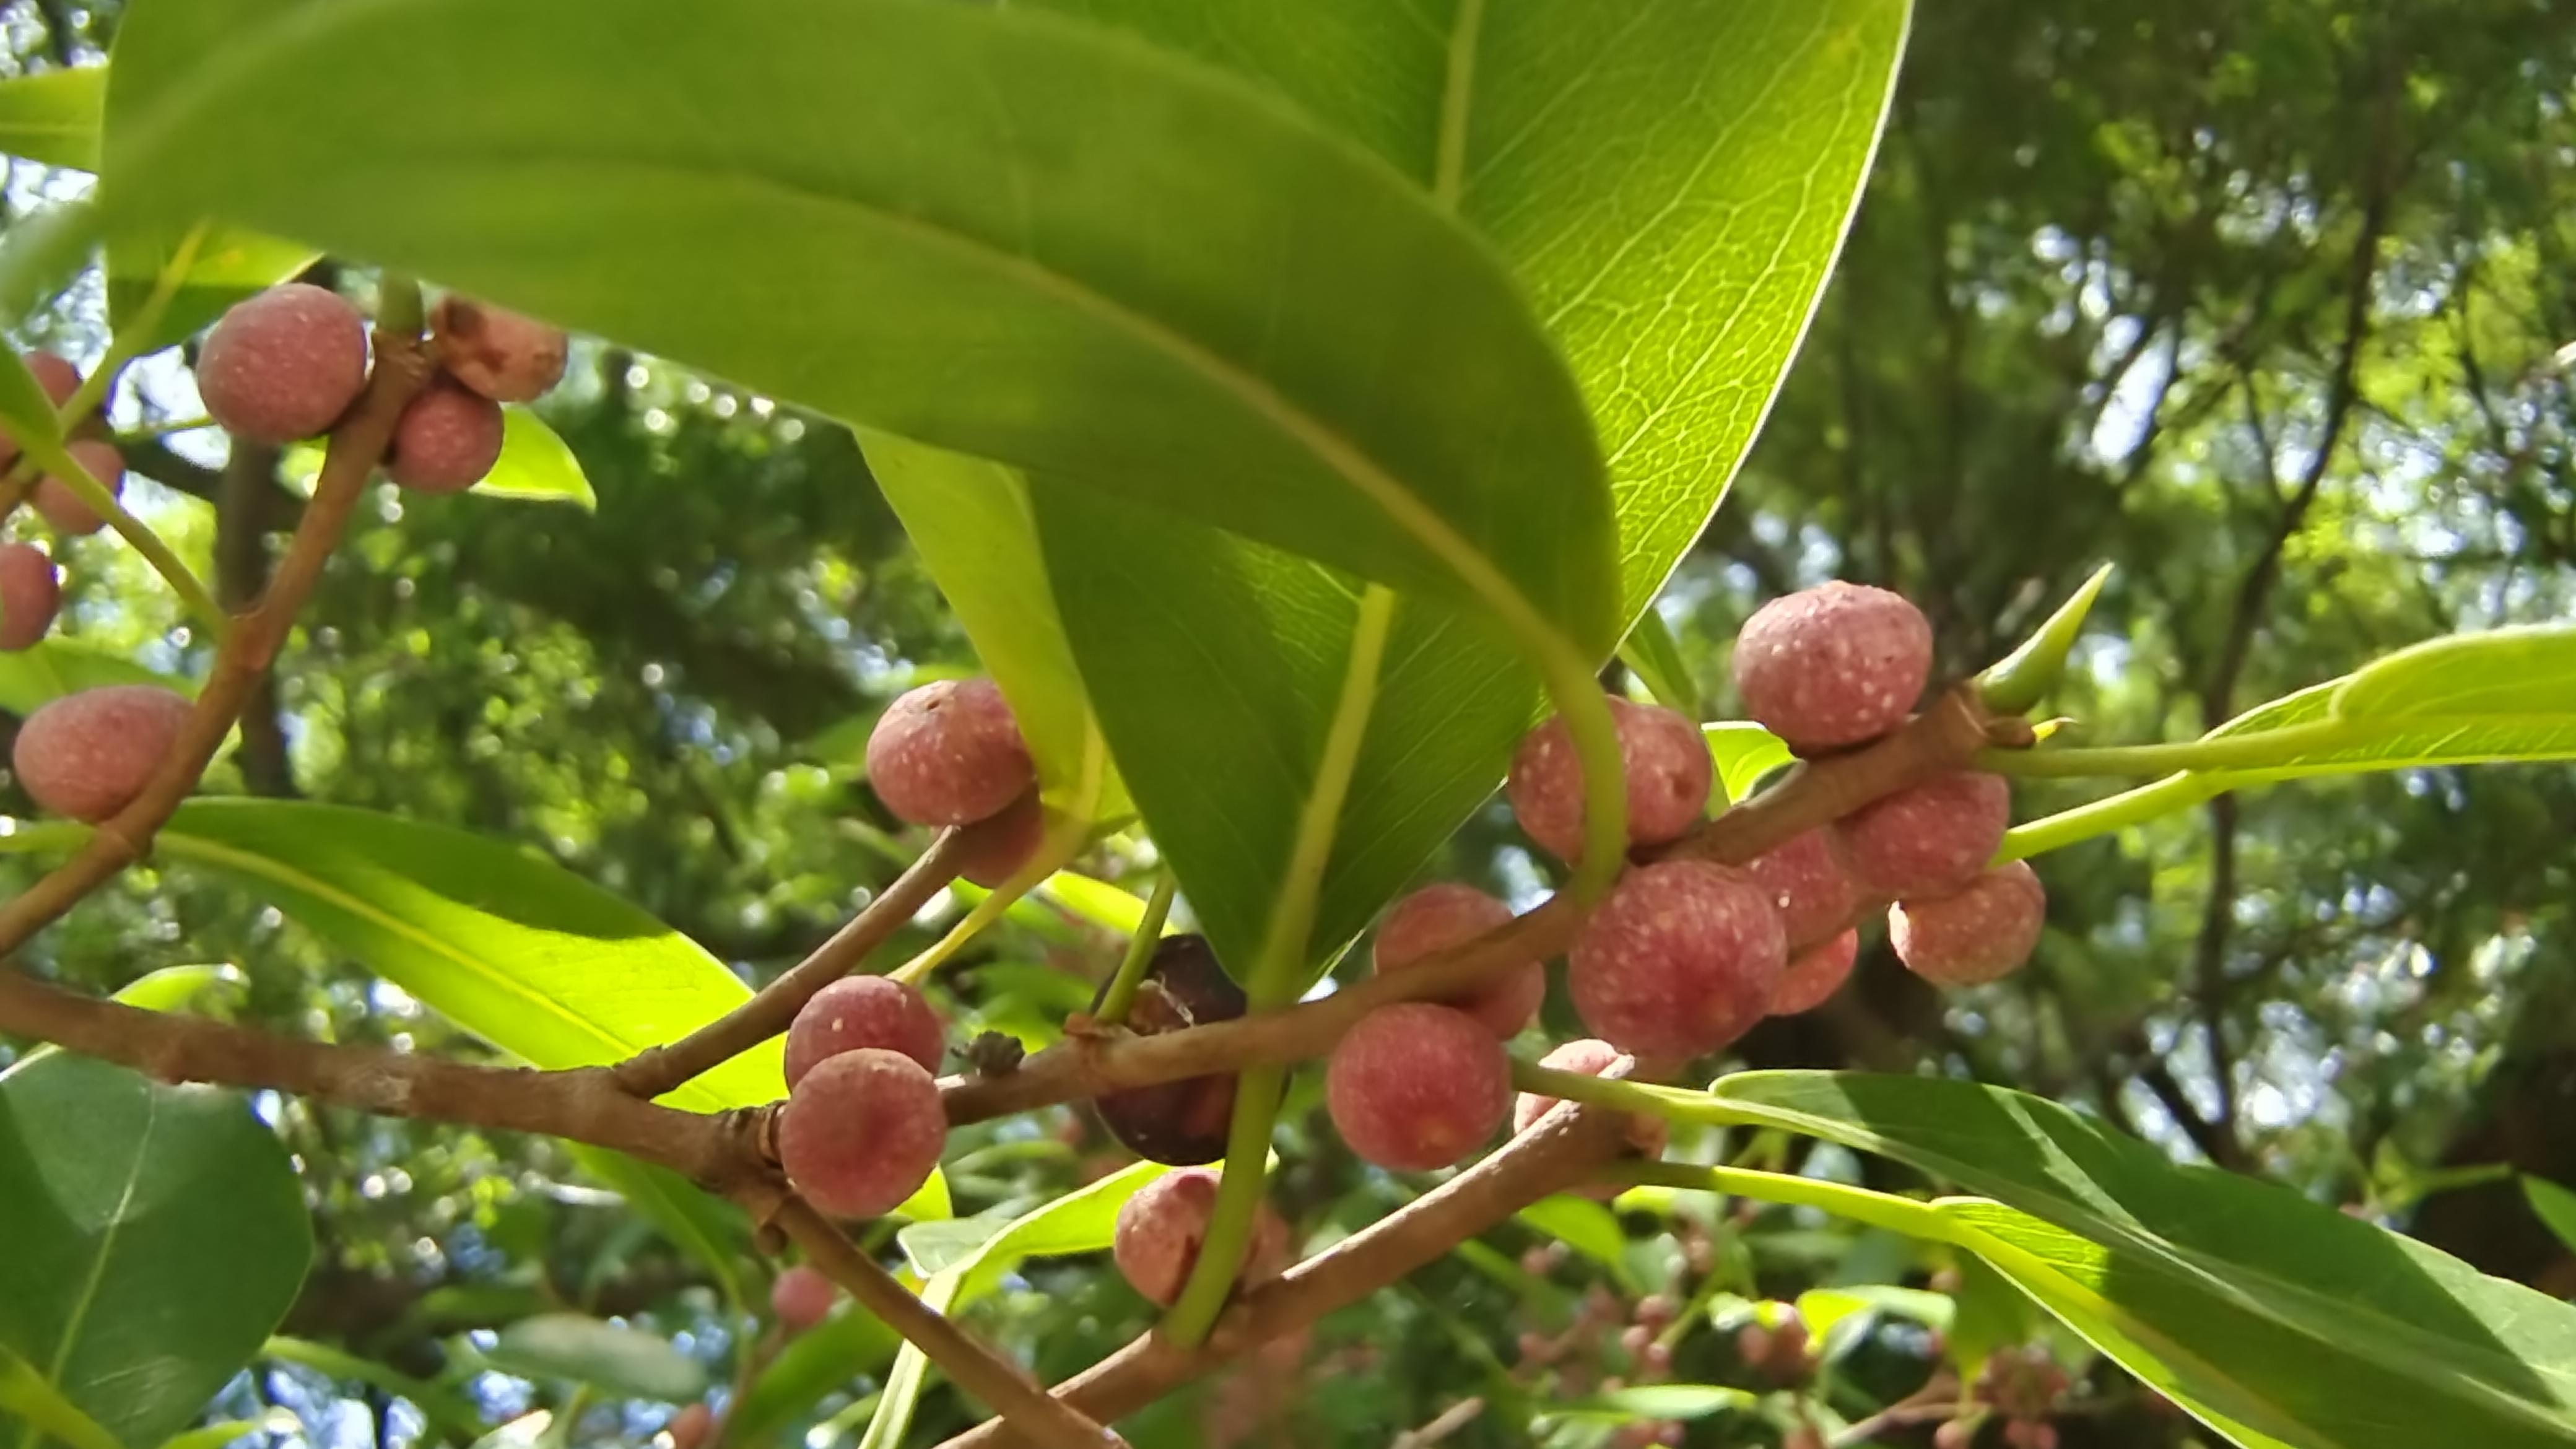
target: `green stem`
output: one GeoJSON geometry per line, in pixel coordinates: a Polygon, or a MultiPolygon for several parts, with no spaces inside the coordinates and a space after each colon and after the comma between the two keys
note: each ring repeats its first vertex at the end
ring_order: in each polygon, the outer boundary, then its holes
{"type": "Polygon", "coordinates": [[[1209,1332],[1242,1271],[1266,1185],[1266,1171],[1272,1131],[1284,1091],[1287,1069],[1279,1064],[1249,1068],[1237,1077],[1223,1170],[1199,1253],[1189,1278],[1162,1322],[1161,1332],[1183,1348],[1194,1346],[1209,1332]]]}
{"type": "Polygon", "coordinates": [[[183,433],[208,429],[216,426],[211,417],[198,416],[146,425],[131,432],[116,434],[115,441],[121,446],[163,438],[183,433]]]}
{"type": "Polygon", "coordinates": [[[94,832],[91,826],[69,821],[45,821],[32,823],[21,820],[14,822],[16,828],[0,837],[0,853],[70,853],[85,844],[94,832]]]}
{"type": "Polygon", "coordinates": [[[385,333],[409,337],[418,335],[425,324],[425,309],[418,281],[407,274],[387,270],[380,275],[376,328],[385,333]]]}
{"type": "Polygon", "coordinates": [[[121,506],[116,497],[70,454],[61,441],[39,437],[26,440],[25,451],[48,473],[59,480],[141,554],[218,642],[229,632],[230,621],[206,587],[157,534],[121,506]]]}
{"type": "Polygon", "coordinates": [[[2177,774],[2163,780],[2011,828],[2006,834],[1994,864],[2031,857],[2193,807],[2249,781],[2244,777],[2219,774],[2177,774]]]}
{"type": "MultiPolygon", "coordinates": [[[[2120,746],[1982,751],[1976,758],[1976,768],[2027,777],[2158,776],[2180,772],[2253,771],[2351,772],[2400,769],[2429,764],[2468,764],[2491,758],[2456,751],[2431,721],[2419,716],[2356,719],[2328,718],[2300,724],[2180,742],[2120,746]]],[[[2473,721],[2483,730],[2508,731],[2517,724],[2557,724],[2563,717],[2481,714],[2473,721]]]]}
{"type": "Polygon", "coordinates": [[[106,354],[59,410],[61,430],[67,437],[74,426],[100,408],[125,366],[146,347],[192,268],[212,225],[201,221],[184,236],[157,276],[153,290],[138,311],[111,336],[106,354]]]}
{"type": "Polygon", "coordinates": [[[1620,1164],[1604,1174],[1613,1181],[1725,1193],[1793,1206],[1810,1207],[1853,1221],[1926,1241],[1949,1242],[1955,1236],[1951,1221],[1929,1204],[1917,1200],[1819,1179],[1757,1170],[1658,1163],[1620,1164]]]}
{"type": "Polygon", "coordinates": [[[1176,889],[1176,878],[1167,867],[1158,876],[1141,919],[1097,1012],[1093,1013],[1095,1025],[1107,1027],[1122,1023],[1159,941],[1176,889]]]}
{"type": "Polygon", "coordinates": [[[1606,1079],[1588,1074],[1568,1072],[1514,1059],[1511,1065],[1511,1083],[1521,1091],[1683,1122],[1717,1126],[1778,1125],[1760,1110],[1725,1103],[1704,1093],[1626,1080],[1606,1079]]]}

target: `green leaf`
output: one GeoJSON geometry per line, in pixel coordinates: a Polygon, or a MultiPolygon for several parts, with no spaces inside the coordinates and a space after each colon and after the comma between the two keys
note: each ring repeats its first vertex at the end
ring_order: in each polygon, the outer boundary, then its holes
{"type": "Polygon", "coordinates": [[[198,688],[194,680],[161,674],[120,655],[67,639],[47,638],[21,651],[0,654],[0,710],[23,717],[54,698],[96,687],[121,684],[150,684],[193,696],[198,688]]]}
{"type": "Polygon", "coordinates": [[[150,972],[114,992],[114,1000],[146,1010],[166,1012],[177,1011],[219,989],[238,988],[246,982],[242,973],[230,964],[175,965],[150,972]]]}
{"type": "Polygon", "coordinates": [[[349,1383],[370,1385],[411,1402],[429,1423],[457,1439],[471,1443],[488,1431],[476,1407],[459,1394],[443,1386],[419,1380],[390,1367],[331,1346],[284,1336],[270,1338],[261,1348],[259,1356],[304,1367],[349,1383]]]}
{"type": "Polygon", "coordinates": [[[99,137],[107,68],[95,66],[19,75],[0,82],[0,152],[50,166],[92,171],[98,168],[99,137]]]}
{"type": "Polygon", "coordinates": [[[284,1148],[236,1094],[197,1087],[167,1087],[94,1059],[59,1053],[23,1062],[0,1076],[0,1273],[0,1347],[24,1360],[43,1384],[125,1444],[154,1444],[186,1425],[255,1352],[292,1302],[313,1253],[302,1193],[284,1148]]]}
{"type": "Polygon", "coordinates": [[[2534,1213],[2571,1252],[2576,1252],[2576,1192],[2544,1179],[2525,1174],[2521,1179],[2522,1189],[2534,1213]]]}
{"type": "Polygon", "coordinates": [[[710,1195],[676,1173],[608,1149],[568,1142],[564,1145],[584,1171],[618,1193],[670,1241],[706,1266],[735,1313],[748,1311],[741,1278],[741,1263],[749,1248],[748,1222],[736,1207],[710,1195]]]}
{"type": "Polygon", "coordinates": [[[728,1442],[745,1445],[766,1444],[828,1395],[848,1388],[857,1379],[878,1374],[892,1361],[903,1340],[879,1319],[852,1306],[788,1341],[727,1416],[728,1442]]]}
{"type": "MultiPolygon", "coordinates": [[[[233,305],[305,270],[316,258],[315,249],[238,228],[214,225],[208,229],[166,306],[149,331],[136,335],[126,350],[138,357],[172,346],[210,324],[233,305]]],[[[107,289],[111,321],[120,329],[130,328],[155,291],[165,268],[171,266],[187,227],[165,230],[115,230],[107,240],[107,289]]]]}
{"type": "Polygon", "coordinates": [[[1995,1350],[2027,1341],[2035,1324],[2031,1300],[1980,1258],[1962,1253],[1953,1266],[1962,1281],[1954,1299],[1953,1323],[1945,1342],[1945,1351],[1964,1378],[1972,1381],[1995,1350]]]}
{"type": "Polygon", "coordinates": [[[1716,784],[1728,804],[1748,798],[1768,773],[1793,763],[1796,758],[1786,743],[1757,724],[1746,722],[1716,722],[1702,726],[1715,766],[1716,784]]]}
{"type": "Polygon", "coordinates": [[[23,1358],[5,1346],[0,1346],[0,1415],[12,1415],[32,1427],[39,1437],[59,1438],[74,1449],[123,1449],[118,1440],[63,1396],[23,1358]]]}
{"type": "Polygon", "coordinates": [[[597,497],[578,459],[555,431],[528,407],[513,405],[503,408],[504,430],[502,450],[491,472],[470,491],[476,494],[496,498],[573,504],[586,512],[596,512],[597,497]]]}
{"type": "Polygon", "coordinates": [[[219,1422],[184,1431],[162,1442],[158,1449],[224,1449],[246,1438],[264,1433],[293,1434],[302,1430],[301,1422],[291,1413],[282,1409],[272,1409],[262,1419],[219,1422]]]}
{"type": "Polygon", "coordinates": [[[1625,1262],[1626,1238],[1611,1210],[1597,1201],[1569,1194],[1558,1194],[1543,1198],[1514,1214],[1522,1223],[1561,1242],[1610,1269],[1621,1278],[1628,1277],[1625,1262]]]}
{"type": "Polygon", "coordinates": [[[1657,702],[1697,722],[1704,713],[1700,697],[1674,635],[1659,612],[1650,606],[1639,614],[1619,654],[1657,702]]]}
{"type": "MultiPolygon", "coordinates": [[[[2096,1317],[2115,1324],[2129,1347],[2104,1350],[2159,1358],[2187,1401],[2289,1445],[2359,1449],[2464,1441],[2493,1446],[2576,1444],[2576,1307],[2479,1273],[2451,1257],[2268,1184],[2209,1169],[2177,1167],[2152,1148],[2041,1098],[1964,1082],[1820,1072],[1745,1072],[1722,1079],[1711,1090],[1719,1104],[1752,1119],[1894,1158],[2005,1203],[2011,1218],[1944,1203],[1943,1213],[2052,1264],[2097,1298],[2096,1317]],[[2023,1213],[2056,1231],[2034,1236],[2014,1223],[2023,1213]]],[[[1966,1243],[2031,1292],[2026,1269],[1976,1243],[1966,1243]]],[[[2055,1312],[2060,1301],[2034,1291],[2055,1312]]]]}
{"type": "Polygon", "coordinates": [[[1760,1402],[1755,1395],[1741,1389],[1705,1384],[1661,1384],[1632,1386],[1577,1400],[1540,1406],[1537,1411],[1542,1418],[1621,1423],[1644,1419],[1697,1419],[1720,1412],[1749,1410],[1760,1402]]]}
{"type": "MultiPolygon", "coordinates": [[[[1084,921],[1119,936],[1132,937],[1143,921],[1146,901],[1120,887],[1069,871],[1060,871],[1038,886],[1037,892],[1084,921]]],[[[1167,920],[1163,933],[1172,934],[1178,928],[1167,920]]]]}
{"type": "Polygon", "coordinates": [[[975,1256],[993,1238],[1012,1224],[1017,1214],[1006,1204],[971,1217],[908,1225],[897,1232],[897,1240],[914,1272],[927,1279],[975,1256]]]}
{"type": "Polygon", "coordinates": [[[483,1357],[501,1371],[536,1380],[555,1379],[587,1384],[617,1395],[672,1402],[693,1401],[707,1390],[706,1376],[700,1366],[663,1338],[577,1314],[557,1313],[524,1318],[503,1328],[483,1357]]]}

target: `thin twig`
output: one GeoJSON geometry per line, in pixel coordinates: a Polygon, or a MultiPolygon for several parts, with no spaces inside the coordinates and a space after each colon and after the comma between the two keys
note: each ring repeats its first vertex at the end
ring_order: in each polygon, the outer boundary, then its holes
{"type": "Polygon", "coordinates": [[[1486,1404],[1481,1397],[1472,1396],[1454,1403],[1437,1416],[1418,1427],[1401,1433],[1391,1444],[1390,1449],[1427,1449],[1445,1439],[1481,1414],[1486,1404]]]}

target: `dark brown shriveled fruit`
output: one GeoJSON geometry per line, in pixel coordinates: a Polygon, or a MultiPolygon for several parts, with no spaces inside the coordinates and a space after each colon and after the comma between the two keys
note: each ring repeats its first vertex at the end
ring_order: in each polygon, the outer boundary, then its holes
{"type": "MultiPolygon", "coordinates": [[[[1223,1157],[1235,1090],[1235,1077],[1230,1074],[1197,1077],[1109,1094],[1095,1100],[1093,1107],[1103,1126],[1129,1149],[1150,1160],[1177,1165],[1203,1164],[1223,1157]]],[[[1140,1035],[1155,1035],[1242,1016],[1248,1005],[1243,992],[1225,972],[1203,935],[1174,935],[1160,940],[1122,1025],[1140,1035]]],[[[1092,1001],[1095,1012],[1105,999],[1109,983],[1105,980],[1092,1001]]]]}

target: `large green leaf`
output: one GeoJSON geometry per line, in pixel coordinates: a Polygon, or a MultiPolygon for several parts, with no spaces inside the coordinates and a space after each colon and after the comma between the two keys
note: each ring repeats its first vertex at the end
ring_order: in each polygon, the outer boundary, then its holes
{"type": "Polygon", "coordinates": [[[211,214],[433,276],[497,301],[663,354],[853,421],[1124,494],[1411,586],[1503,608],[1585,650],[1606,649],[1616,628],[1613,535],[1598,454],[1576,389],[1501,267],[1398,177],[1230,79],[1043,14],[915,0],[637,0],[614,7],[526,5],[514,0],[407,0],[353,7],[322,0],[143,0],[125,18],[106,126],[110,209],[149,222],[211,214]],[[384,107],[385,93],[439,93],[470,67],[477,105],[384,107]],[[668,126],[668,97],[689,95],[692,125],[668,126]]]}
{"type": "Polygon", "coordinates": [[[0,82],[0,152],[52,166],[94,171],[98,164],[99,135],[107,72],[104,67],[85,67],[16,76],[0,82]]]}
{"type": "Polygon", "coordinates": [[[312,1239],[299,1185],[284,1148],[235,1093],[162,1085],[94,1059],[56,1052],[0,1073],[0,1272],[0,1355],[21,1358],[44,1386],[125,1444],[154,1444],[185,1425],[260,1347],[292,1301],[311,1259],[312,1239]]]}
{"type": "Polygon", "coordinates": [[[523,1318],[504,1327],[484,1356],[494,1367],[526,1378],[562,1380],[594,1386],[616,1395],[679,1402],[693,1400],[706,1390],[706,1377],[700,1365],[662,1337],[574,1313],[552,1313],[523,1318]]]}
{"type": "Polygon", "coordinates": [[[2483,1274],[2442,1253],[2260,1181],[2171,1163],[2154,1149],[2043,1099],[1971,1083],[1822,1072],[1751,1072],[1723,1078],[1711,1091],[1726,1110],[1913,1164],[2103,1249],[2074,1267],[2109,1314],[2144,1327],[2123,1330],[2154,1355],[2173,1345],[2191,1357],[2165,1364],[2202,1404],[2264,1436],[2315,1449],[2462,1443],[2503,1446],[2576,1444],[2576,1307],[2483,1274]]]}

